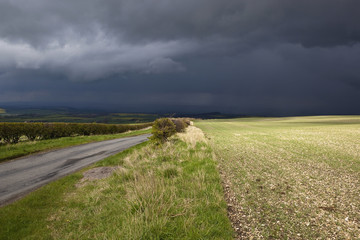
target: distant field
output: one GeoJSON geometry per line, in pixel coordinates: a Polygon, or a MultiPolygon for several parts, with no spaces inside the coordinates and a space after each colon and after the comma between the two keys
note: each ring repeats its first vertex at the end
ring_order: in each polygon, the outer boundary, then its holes
{"type": "Polygon", "coordinates": [[[0,109],[0,114],[6,113],[5,109],[1,108],[0,109]]]}
{"type": "Polygon", "coordinates": [[[168,113],[161,114],[159,113],[133,113],[109,112],[90,110],[83,110],[68,108],[16,108],[7,108],[3,114],[0,107],[0,122],[55,122],[78,123],[98,123],[121,124],[141,123],[152,122],[158,118],[165,117],[184,117],[204,119],[218,119],[239,117],[239,115],[225,114],[217,112],[194,114],[168,113]]]}
{"type": "Polygon", "coordinates": [[[245,238],[262,239],[360,239],[360,116],[321,116],[319,117],[262,118],[250,118],[227,120],[212,120],[196,122],[196,126],[200,127],[210,139],[216,154],[227,191],[227,198],[236,197],[228,201],[230,214],[239,235],[245,238]]]}
{"type": "Polygon", "coordinates": [[[9,111],[5,114],[0,108],[0,113],[4,113],[2,116],[0,114],[0,122],[54,122],[89,123],[100,123],[119,124],[140,123],[151,122],[160,117],[158,114],[128,113],[93,113],[61,111],[55,111],[48,110],[36,109],[25,111],[9,111]]]}

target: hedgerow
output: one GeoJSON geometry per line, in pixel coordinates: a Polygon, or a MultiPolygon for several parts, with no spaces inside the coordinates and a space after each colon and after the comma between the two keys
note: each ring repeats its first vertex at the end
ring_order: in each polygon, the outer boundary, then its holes
{"type": "Polygon", "coordinates": [[[4,123],[0,125],[0,134],[3,141],[7,143],[17,143],[22,135],[23,130],[24,132],[24,128],[23,124],[19,123],[6,124],[4,123]]]}
{"type": "Polygon", "coordinates": [[[13,144],[19,142],[20,138],[24,136],[31,141],[45,139],[52,139],[71,136],[94,135],[112,134],[125,132],[131,130],[136,130],[148,127],[152,125],[152,123],[137,124],[133,125],[115,124],[104,124],[90,123],[86,124],[74,123],[0,123],[0,142],[3,141],[4,143],[13,144]]]}

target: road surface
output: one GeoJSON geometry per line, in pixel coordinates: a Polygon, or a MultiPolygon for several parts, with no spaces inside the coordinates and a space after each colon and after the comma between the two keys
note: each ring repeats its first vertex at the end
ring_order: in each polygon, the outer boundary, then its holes
{"type": "Polygon", "coordinates": [[[96,162],[147,140],[150,134],[136,136],[85,144],[62,149],[49,152],[32,155],[8,162],[0,164],[0,206],[7,204],[48,183],[78,170],[84,167],[96,162]]]}

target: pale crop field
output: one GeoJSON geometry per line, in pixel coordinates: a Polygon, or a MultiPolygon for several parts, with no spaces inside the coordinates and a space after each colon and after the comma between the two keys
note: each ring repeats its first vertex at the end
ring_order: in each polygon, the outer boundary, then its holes
{"type": "Polygon", "coordinates": [[[222,178],[228,205],[229,214],[234,228],[239,238],[254,239],[360,239],[360,116],[320,116],[316,117],[269,118],[249,118],[226,120],[215,120],[199,121],[194,124],[204,131],[215,152],[222,178]]]}

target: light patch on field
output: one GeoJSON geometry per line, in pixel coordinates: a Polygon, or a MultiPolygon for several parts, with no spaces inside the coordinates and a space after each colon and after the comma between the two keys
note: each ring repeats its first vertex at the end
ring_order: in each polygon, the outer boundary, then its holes
{"type": "Polygon", "coordinates": [[[0,114],[6,113],[5,109],[1,108],[0,109],[0,114]]]}

